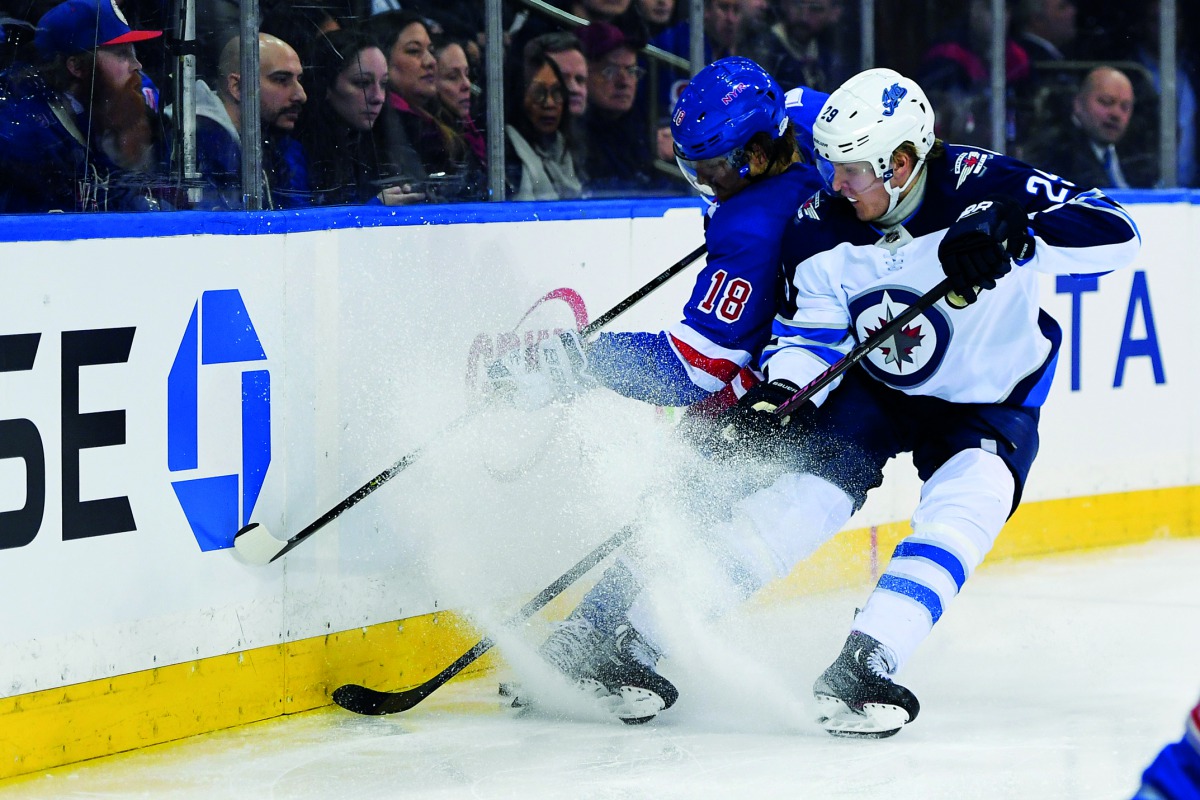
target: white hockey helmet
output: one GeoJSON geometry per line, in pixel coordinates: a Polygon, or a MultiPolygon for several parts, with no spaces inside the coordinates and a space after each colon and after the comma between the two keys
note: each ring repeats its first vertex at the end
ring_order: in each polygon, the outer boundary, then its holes
{"type": "Polygon", "coordinates": [[[918,173],[935,141],[933,110],[924,92],[916,82],[891,69],[877,68],[862,72],[848,80],[832,93],[818,114],[813,126],[814,147],[820,171],[830,185],[834,165],[868,161],[876,178],[886,180],[891,177],[891,158],[896,148],[908,141],[915,147],[918,162],[904,187],[888,187],[894,202],[918,173]]]}

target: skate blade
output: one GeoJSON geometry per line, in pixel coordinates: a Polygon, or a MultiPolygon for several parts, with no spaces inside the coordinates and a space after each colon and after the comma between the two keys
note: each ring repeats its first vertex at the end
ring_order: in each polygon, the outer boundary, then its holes
{"type": "Polygon", "coordinates": [[[880,739],[895,735],[910,720],[908,712],[901,707],[889,704],[865,703],[861,713],[850,708],[844,701],[836,697],[819,695],[815,698],[819,710],[817,721],[829,734],[840,737],[880,739]]]}
{"type": "Polygon", "coordinates": [[[632,725],[644,724],[655,718],[665,707],[665,703],[659,694],[641,687],[621,686],[617,693],[608,697],[615,702],[612,713],[625,724],[632,725]]]}
{"type": "MultiPolygon", "coordinates": [[[[584,698],[595,702],[597,708],[607,715],[612,716],[629,725],[638,725],[651,721],[664,707],[664,702],[658,694],[638,687],[625,686],[613,693],[600,682],[593,679],[581,679],[574,686],[584,698]]],[[[501,682],[498,693],[506,706],[525,712],[535,710],[538,705],[535,698],[524,692],[519,684],[501,682]]]]}
{"type": "MultiPolygon", "coordinates": [[[[499,695],[502,699],[504,705],[516,709],[524,709],[533,708],[538,705],[536,699],[529,693],[523,690],[522,685],[515,683],[499,683],[499,695]]],[[[590,699],[602,703],[610,697],[611,693],[603,684],[593,679],[579,679],[573,687],[586,699],[590,699]]]]}

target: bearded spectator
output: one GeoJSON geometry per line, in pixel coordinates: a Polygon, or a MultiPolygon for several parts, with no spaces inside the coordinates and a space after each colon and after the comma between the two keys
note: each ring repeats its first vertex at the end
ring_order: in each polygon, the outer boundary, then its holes
{"type": "Polygon", "coordinates": [[[164,139],[159,121],[147,105],[135,44],[160,37],[161,31],[132,30],[112,0],[68,0],[42,15],[34,39],[38,63],[15,65],[0,76],[0,212],[155,210],[164,206],[157,192],[164,159],[164,139]]]}

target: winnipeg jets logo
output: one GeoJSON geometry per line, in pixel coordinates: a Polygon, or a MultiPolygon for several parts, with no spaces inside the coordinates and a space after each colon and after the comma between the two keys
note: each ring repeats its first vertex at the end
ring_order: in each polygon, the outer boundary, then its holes
{"type": "MultiPolygon", "coordinates": [[[[895,333],[878,348],[883,357],[884,365],[894,365],[897,371],[903,373],[906,364],[913,365],[915,361],[913,354],[920,346],[924,336],[921,332],[922,325],[918,324],[910,324],[895,333]]],[[[879,318],[877,327],[866,326],[865,331],[868,336],[873,335],[893,319],[893,310],[889,303],[886,309],[886,318],[879,318]]]]}
{"type": "Polygon", "coordinates": [[[973,150],[959,155],[955,163],[954,171],[958,176],[956,188],[960,188],[969,177],[974,174],[982,175],[987,170],[986,163],[992,155],[973,150]]]}
{"type": "MultiPolygon", "coordinates": [[[[950,319],[944,311],[934,306],[891,335],[861,362],[873,376],[885,383],[898,388],[910,388],[918,386],[930,379],[943,361],[952,331],[950,319]]],[[[900,286],[877,286],[850,301],[850,311],[857,339],[862,341],[879,331],[920,298],[919,292],[900,286]]]]}
{"type": "Polygon", "coordinates": [[[907,94],[907,89],[902,87],[896,82],[892,86],[884,90],[881,100],[883,107],[883,116],[893,116],[902,101],[907,94]]]}

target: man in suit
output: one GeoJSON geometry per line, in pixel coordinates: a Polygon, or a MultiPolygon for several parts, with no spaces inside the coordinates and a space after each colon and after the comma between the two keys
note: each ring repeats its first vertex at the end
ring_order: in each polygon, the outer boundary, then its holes
{"type": "Polygon", "coordinates": [[[1039,137],[1028,147],[1026,160],[1035,166],[1041,166],[1079,185],[1126,188],[1132,187],[1149,188],[1158,181],[1154,154],[1130,152],[1121,146],[1136,106],[1132,83],[1124,73],[1112,67],[1101,66],[1089,71],[1074,98],[1071,116],[1063,124],[1041,131],[1039,137]]]}

